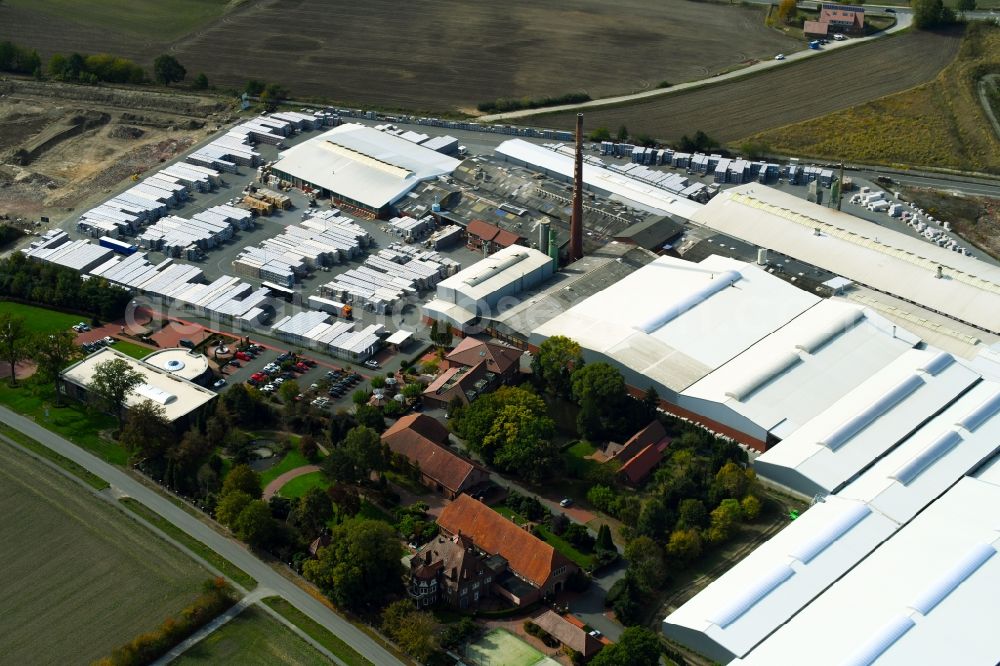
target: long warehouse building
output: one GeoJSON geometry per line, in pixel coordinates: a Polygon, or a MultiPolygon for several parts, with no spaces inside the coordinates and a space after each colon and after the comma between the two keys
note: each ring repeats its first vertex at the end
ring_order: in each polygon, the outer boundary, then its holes
{"type": "Polygon", "coordinates": [[[990,333],[1000,334],[1000,268],[979,260],[832,209],[807,202],[791,194],[760,185],[742,185],[721,193],[688,219],[694,222],[760,247],[770,249],[832,272],[861,284],[923,307],[990,333]]]}
{"type": "Polygon", "coordinates": [[[299,187],[309,187],[343,205],[350,206],[373,217],[386,219],[391,217],[393,205],[421,182],[451,174],[459,164],[457,160],[399,137],[358,124],[342,125],[287,150],[271,170],[273,174],[299,187]]]}

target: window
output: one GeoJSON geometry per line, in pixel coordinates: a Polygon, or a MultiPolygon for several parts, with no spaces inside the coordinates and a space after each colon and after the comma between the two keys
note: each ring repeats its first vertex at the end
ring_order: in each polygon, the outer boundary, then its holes
{"type": "Polygon", "coordinates": [[[492,579],[491,576],[487,576],[485,579],[485,583],[487,584],[491,583],[492,579]]]}
{"type": "Polygon", "coordinates": [[[476,590],[478,589],[480,585],[479,581],[475,581],[472,586],[473,589],[476,590]]]}

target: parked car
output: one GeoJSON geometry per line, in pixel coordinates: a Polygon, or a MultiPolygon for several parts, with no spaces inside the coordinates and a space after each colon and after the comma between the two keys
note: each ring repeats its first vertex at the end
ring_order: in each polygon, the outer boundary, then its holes
{"type": "Polygon", "coordinates": [[[233,359],[228,362],[229,366],[230,365],[237,368],[241,367],[241,363],[237,360],[233,359]]]}
{"type": "Polygon", "coordinates": [[[109,336],[105,336],[102,341],[107,345],[111,345],[118,341],[116,339],[109,336]]]}
{"type": "Polygon", "coordinates": [[[306,372],[309,370],[309,366],[302,362],[299,362],[294,365],[294,369],[298,370],[300,372],[306,372]]]}
{"type": "Polygon", "coordinates": [[[573,500],[569,498],[563,498],[559,503],[560,506],[565,508],[573,505],[573,500]]]}
{"type": "Polygon", "coordinates": [[[243,352],[236,352],[235,357],[235,358],[246,362],[251,360],[251,358],[247,353],[243,352]]]}
{"type": "Polygon", "coordinates": [[[226,385],[227,381],[225,378],[220,378],[220,379],[215,382],[214,381],[213,387],[217,389],[221,388],[226,385]]]}
{"type": "Polygon", "coordinates": [[[363,365],[367,367],[372,369],[376,369],[380,368],[380,364],[376,360],[372,359],[367,359],[369,360],[364,361],[363,365]]]}
{"type": "Polygon", "coordinates": [[[86,332],[91,330],[90,326],[84,322],[79,322],[73,327],[79,329],[79,332],[86,332]]]}

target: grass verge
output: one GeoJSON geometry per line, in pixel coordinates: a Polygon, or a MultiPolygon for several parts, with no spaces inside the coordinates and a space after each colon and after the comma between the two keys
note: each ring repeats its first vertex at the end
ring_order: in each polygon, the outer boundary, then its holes
{"type": "Polygon", "coordinates": [[[68,472],[79,478],[97,490],[103,490],[111,486],[103,479],[87,470],[75,462],[59,454],[17,430],[5,424],[0,424],[0,433],[37,455],[56,464],[68,472]]]}
{"type": "Polygon", "coordinates": [[[756,134],[735,143],[754,142],[769,146],[770,152],[822,159],[904,167],[908,165],[992,172],[1000,172],[1000,141],[995,134],[979,98],[978,82],[984,75],[1000,73],[1000,27],[978,21],[968,25],[957,57],[932,81],[909,90],[817,118],[756,134]]]}
{"type": "Polygon", "coordinates": [[[263,600],[265,604],[296,626],[321,645],[337,656],[349,666],[371,666],[371,662],[364,658],[339,638],[280,597],[270,597],[263,600]]]}
{"type": "Polygon", "coordinates": [[[146,347],[124,340],[119,340],[111,347],[114,349],[136,359],[140,359],[144,358],[156,350],[152,348],[146,347]]]}
{"type": "Polygon", "coordinates": [[[86,409],[85,405],[67,400],[60,406],[56,406],[53,386],[42,384],[33,378],[20,381],[19,386],[11,388],[6,382],[0,383],[0,403],[18,413],[31,418],[44,427],[62,436],[109,463],[121,466],[127,463],[128,455],[123,447],[102,437],[100,432],[112,430],[116,427],[116,420],[108,415],[86,409]]]}
{"type": "Polygon", "coordinates": [[[257,586],[256,580],[210,548],[181,530],[158,514],[149,509],[139,501],[131,498],[125,498],[119,501],[127,509],[156,527],[195,553],[231,579],[250,591],[257,586]]]}

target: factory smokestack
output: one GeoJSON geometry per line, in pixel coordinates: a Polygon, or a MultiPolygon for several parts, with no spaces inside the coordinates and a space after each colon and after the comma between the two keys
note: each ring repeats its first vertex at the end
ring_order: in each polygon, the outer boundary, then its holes
{"type": "Polygon", "coordinates": [[[577,115],[576,125],[574,179],[571,222],[570,227],[569,262],[575,261],[583,257],[583,155],[582,151],[583,133],[583,113],[577,115]]]}

